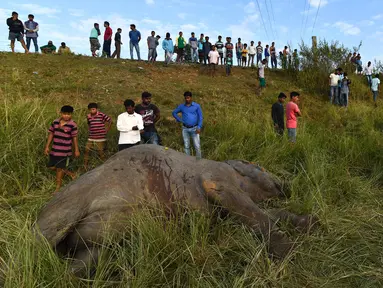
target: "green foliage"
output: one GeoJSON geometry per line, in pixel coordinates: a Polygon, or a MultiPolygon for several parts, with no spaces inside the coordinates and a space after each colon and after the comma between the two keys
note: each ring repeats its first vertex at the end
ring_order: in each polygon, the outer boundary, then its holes
{"type": "MultiPolygon", "coordinates": [[[[0,187],[0,269],[6,274],[5,287],[332,287],[383,287],[382,254],[381,250],[383,229],[381,217],[383,178],[383,155],[382,150],[383,108],[374,108],[363,77],[353,77],[351,104],[348,110],[330,105],[317,96],[327,85],[305,71],[296,74],[298,82],[280,71],[266,72],[268,87],[260,97],[255,96],[256,85],[254,79],[256,71],[233,67],[233,76],[229,78],[217,76],[214,80],[201,74],[200,67],[188,66],[165,67],[138,62],[68,57],[65,62],[53,55],[35,57],[1,54],[2,65],[0,69],[0,187]],[[271,261],[268,257],[263,242],[250,231],[230,218],[224,220],[190,211],[176,218],[155,217],[145,211],[131,218],[126,224],[127,229],[123,241],[105,240],[98,269],[93,280],[77,280],[67,272],[68,261],[58,258],[45,242],[37,242],[30,228],[40,208],[49,198],[54,189],[54,176],[45,168],[46,158],[42,155],[49,124],[57,116],[59,107],[69,103],[75,107],[74,119],[79,125],[81,151],[86,141],[86,107],[89,101],[98,101],[102,110],[114,118],[123,110],[122,101],[129,97],[139,102],[140,95],[145,89],[153,93],[153,102],[160,106],[162,117],[158,129],[166,146],[182,152],[182,141],[179,125],[172,120],[170,112],[183,99],[182,95],[185,90],[191,90],[197,102],[201,103],[205,118],[205,127],[201,137],[204,157],[215,160],[244,159],[259,163],[268,170],[289,183],[292,196],[288,201],[269,203],[274,206],[286,206],[296,213],[312,213],[319,216],[322,227],[310,235],[302,235],[288,229],[287,233],[299,244],[293,254],[283,261],[271,261]],[[293,146],[284,138],[280,139],[273,133],[270,117],[270,108],[280,91],[287,93],[293,90],[301,91],[301,109],[304,116],[299,120],[297,144],[293,146]]],[[[110,155],[116,151],[117,131],[113,128],[108,138],[108,151],[110,155]]],[[[73,169],[82,168],[82,158],[73,162],[73,169]]],[[[327,82],[328,72],[318,68],[322,76],[327,82]]]]}

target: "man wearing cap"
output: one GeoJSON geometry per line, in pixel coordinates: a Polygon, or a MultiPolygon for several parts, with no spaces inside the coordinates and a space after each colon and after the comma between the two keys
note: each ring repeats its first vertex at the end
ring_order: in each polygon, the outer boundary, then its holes
{"type": "Polygon", "coordinates": [[[182,123],[183,127],[182,133],[184,142],[184,147],[186,155],[191,155],[190,146],[190,138],[192,138],[197,159],[201,159],[202,156],[200,142],[200,134],[202,126],[203,121],[203,117],[202,112],[200,105],[192,101],[192,93],[188,91],[184,93],[185,103],[179,105],[172,113],[172,114],[176,121],[182,123]],[[181,119],[178,115],[179,113],[183,115],[181,119]]]}
{"type": "Polygon", "coordinates": [[[24,26],[26,31],[26,44],[28,51],[30,48],[31,40],[33,41],[35,48],[35,52],[38,53],[39,51],[37,40],[39,28],[39,24],[38,23],[34,21],[34,15],[30,14],[29,13],[28,18],[29,20],[24,22],[24,26]]]}
{"type": "Polygon", "coordinates": [[[281,92],[278,97],[278,101],[272,105],[272,118],[274,126],[275,131],[278,135],[283,136],[284,132],[284,108],[283,103],[284,103],[287,96],[283,93],[281,92]]]}
{"type": "Polygon", "coordinates": [[[12,12],[12,17],[8,18],[6,22],[7,22],[7,26],[9,27],[9,36],[10,44],[12,52],[13,53],[15,52],[14,48],[15,44],[15,41],[18,40],[21,44],[25,51],[25,53],[29,53],[29,51],[25,44],[23,37],[24,27],[23,23],[18,19],[18,13],[16,12],[12,12]]]}
{"type": "Polygon", "coordinates": [[[48,44],[40,47],[42,53],[45,54],[55,54],[56,52],[56,46],[54,46],[52,41],[48,41],[48,44]]]}

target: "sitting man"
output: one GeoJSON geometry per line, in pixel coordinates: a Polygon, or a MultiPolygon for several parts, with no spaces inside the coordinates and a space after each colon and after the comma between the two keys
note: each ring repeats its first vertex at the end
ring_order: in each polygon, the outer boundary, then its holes
{"type": "Polygon", "coordinates": [[[61,55],[68,55],[72,54],[72,53],[69,47],[67,47],[65,42],[62,42],[60,48],[59,46],[58,54],[61,55]]]}
{"type": "Polygon", "coordinates": [[[54,46],[52,41],[49,41],[47,45],[43,46],[40,47],[42,53],[45,54],[55,54],[56,52],[56,46],[54,46]]]}

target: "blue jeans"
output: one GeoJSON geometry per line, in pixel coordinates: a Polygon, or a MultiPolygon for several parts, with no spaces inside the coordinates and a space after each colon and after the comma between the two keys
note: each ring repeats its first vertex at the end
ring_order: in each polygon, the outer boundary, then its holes
{"type": "Polygon", "coordinates": [[[141,60],[140,56],[140,52],[139,43],[132,43],[132,41],[130,41],[130,50],[131,60],[133,60],[133,48],[135,48],[137,54],[138,60],[141,60]]]}
{"type": "Polygon", "coordinates": [[[296,141],[296,128],[289,128],[287,129],[288,131],[288,137],[290,142],[295,143],[296,141]]]}
{"type": "Polygon", "coordinates": [[[271,58],[271,65],[273,69],[277,69],[277,57],[274,55],[272,55],[271,58]]]}
{"type": "Polygon", "coordinates": [[[377,100],[378,95],[378,91],[372,91],[373,93],[373,99],[375,103],[377,100]]]}
{"type": "Polygon", "coordinates": [[[339,98],[338,100],[339,96],[338,91],[339,87],[337,86],[331,86],[330,89],[330,103],[339,104],[339,98]]]}
{"type": "Polygon", "coordinates": [[[369,87],[371,87],[372,77],[372,75],[366,75],[369,87]]]}
{"type": "Polygon", "coordinates": [[[348,107],[348,103],[349,93],[341,93],[341,96],[340,97],[342,106],[348,107]]]}
{"type": "Polygon", "coordinates": [[[256,65],[258,66],[259,62],[262,61],[262,53],[257,53],[257,61],[256,65]]]}
{"type": "Polygon", "coordinates": [[[28,50],[30,50],[30,46],[31,42],[32,39],[35,48],[35,52],[38,53],[39,51],[39,49],[37,41],[37,37],[26,37],[26,45],[28,50]]]}
{"type": "Polygon", "coordinates": [[[144,144],[150,144],[159,145],[159,143],[158,136],[156,132],[143,132],[145,133],[141,134],[141,143],[144,144]]]}
{"type": "Polygon", "coordinates": [[[185,152],[187,155],[191,155],[190,148],[190,138],[192,138],[197,160],[202,158],[201,151],[200,142],[200,138],[199,134],[196,133],[197,129],[197,126],[196,126],[192,128],[189,128],[183,127],[182,133],[184,142],[184,148],[185,152]]]}
{"type": "Polygon", "coordinates": [[[199,57],[198,49],[189,48],[191,49],[191,59],[192,63],[197,62],[199,57]]]}

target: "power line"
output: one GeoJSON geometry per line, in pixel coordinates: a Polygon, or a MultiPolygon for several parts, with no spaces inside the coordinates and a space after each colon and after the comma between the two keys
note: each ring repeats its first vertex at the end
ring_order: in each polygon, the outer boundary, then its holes
{"type": "MultiPolygon", "coordinates": [[[[310,4],[307,5],[306,19],[303,32],[303,37],[305,37],[305,35],[307,27],[308,20],[309,16],[310,8],[310,4]]],[[[308,3],[309,0],[307,0],[308,3]]]]}
{"type": "MultiPolygon", "coordinates": [[[[305,16],[306,18],[307,20],[308,15],[307,7],[308,1],[309,0],[304,0],[304,10],[302,18],[301,28],[301,32],[300,34],[302,39],[302,34],[305,29],[304,25],[305,21],[305,16]]],[[[306,19],[306,24],[307,22],[307,21],[306,19]]]]}
{"type": "Polygon", "coordinates": [[[268,39],[269,41],[270,39],[270,38],[268,34],[268,32],[266,28],[266,27],[261,11],[260,7],[259,2],[260,1],[256,0],[257,2],[258,8],[261,18],[264,29],[266,33],[266,35],[268,39]]]}
{"type": "Polygon", "coordinates": [[[313,26],[312,31],[312,35],[316,24],[317,19],[321,5],[321,0],[319,2],[319,3],[316,15],[313,26]]]}
{"type": "Polygon", "coordinates": [[[272,34],[273,34],[274,39],[276,38],[275,35],[274,30],[272,24],[270,15],[267,3],[267,0],[265,0],[265,4],[267,13],[270,26],[272,34]]]}
{"type": "MultiPolygon", "coordinates": [[[[273,0],[270,1],[270,2],[272,14],[272,16],[274,27],[276,26],[276,23],[274,15],[275,13],[274,14],[273,3],[272,5],[273,1],[273,0]]],[[[278,29],[274,29],[275,33],[277,36],[277,38],[279,38],[278,33],[278,29]]]]}

